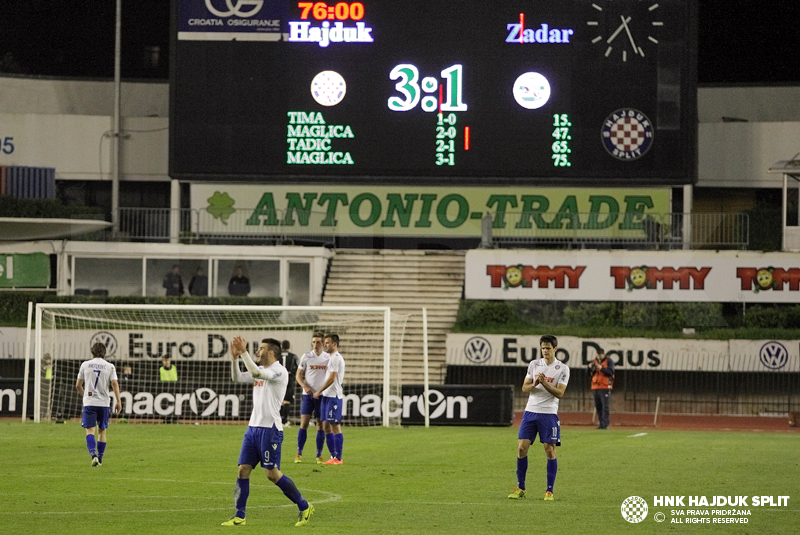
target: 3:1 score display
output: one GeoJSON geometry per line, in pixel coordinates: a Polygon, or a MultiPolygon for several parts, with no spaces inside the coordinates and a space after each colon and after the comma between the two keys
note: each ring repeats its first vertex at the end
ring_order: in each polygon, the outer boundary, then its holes
{"type": "Polygon", "coordinates": [[[571,138],[570,129],[572,125],[568,114],[553,114],[553,125],[555,128],[552,133],[552,137],[555,139],[551,145],[553,164],[556,167],[570,167],[569,154],[571,153],[570,142],[571,138]]]}

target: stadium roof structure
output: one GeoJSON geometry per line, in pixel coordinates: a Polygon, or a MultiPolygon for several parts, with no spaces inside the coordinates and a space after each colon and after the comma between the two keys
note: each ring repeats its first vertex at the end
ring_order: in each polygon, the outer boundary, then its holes
{"type": "Polygon", "coordinates": [[[27,241],[68,238],[109,228],[111,223],[100,220],[92,220],[53,218],[18,218],[0,217],[0,241],[27,241]]]}

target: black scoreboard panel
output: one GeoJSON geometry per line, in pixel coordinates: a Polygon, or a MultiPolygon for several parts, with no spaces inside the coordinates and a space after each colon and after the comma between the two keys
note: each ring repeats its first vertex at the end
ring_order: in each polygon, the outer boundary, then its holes
{"type": "Polygon", "coordinates": [[[695,181],[696,141],[696,18],[691,0],[394,0],[364,0],[356,2],[283,2],[267,0],[173,0],[170,174],[177,178],[244,181],[452,184],[683,184],[695,181]],[[201,40],[178,38],[181,28],[187,29],[186,5],[191,2],[241,14],[268,6],[276,18],[266,22],[281,27],[271,40],[201,40]]]}

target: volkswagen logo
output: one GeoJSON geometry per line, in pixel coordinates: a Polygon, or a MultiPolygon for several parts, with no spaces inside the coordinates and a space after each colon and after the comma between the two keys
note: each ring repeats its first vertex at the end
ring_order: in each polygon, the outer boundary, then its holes
{"type": "MultiPolygon", "coordinates": [[[[260,11],[263,6],[264,0],[223,0],[227,7],[228,11],[223,11],[216,9],[212,2],[215,0],[205,0],[206,7],[210,12],[219,17],[225,17],[236,16],[244,18],[251,17],[260,11]],[[242,7],[250,7],[250,10],[243,10],[242,7]]],[[[219,2],[222,0],[217,0],[215,1],[219,2]]]]}
{"type": "Polygon", "coordinates": [[[789,356],[786,347],[778,341],[769,341],[762,346],[759,353],[759,358],[762,364],[766,367],[773,370],[778,370],[782,368],[787,364],[789,356]]]}
{"type": "Polygon", "coordinates": [[[114,356],[118,348],[118,344],[114,335],[107,331],[102,331],[94,334],[90,341],[89,347],[90,347],[99,342],[106,347],[106,357],[114,356]]]}
{"type": "Polygon", "coordinates": [[[464,347],[464,353],[466,357],[470,362],[478,364],[484,363],[490,359],[492,355],[492,350],[491,345],[488,340],[480,336],[474,336],[467,341],[464,347]]]}

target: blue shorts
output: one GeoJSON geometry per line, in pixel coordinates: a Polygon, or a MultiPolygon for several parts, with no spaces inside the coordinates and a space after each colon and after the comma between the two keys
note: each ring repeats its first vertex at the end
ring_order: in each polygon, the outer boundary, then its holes
{"type": "Polygon", "coordinates": [[[259,427],[248,427],[243,440],[238,465],[249,465],[255,468],[260,462],[261,466],[269,470],[276,468],[280,469],[281,451],[281,444],[283,440],[283,431],[278,430],[274,424],[271,428],[259,427]]]}
{"type": "Polygon", "coordinates": [[[342,420],[342,398],[321,396],[322,401],[321,406],[323,420],[329,423],[341,424],[342,420]]]}
{"type": "Polygon", "coordinates": [[[90,406],[84,406],[82,412],[81,423],[83,428],[87,429],[95,427],[97,425],[101,431],[108,428],[108,424],[110,413],[110,407],[90,406]]]}
{"type": "Polygon", "coordinates": [[[315,415],[319,419],[321,419],[321,406],[322,398],[314,398],[312,395],[302,394],[300,413],[302,415],[315,415]]]}
{"type": "Polygon", "coordinates": [[[557,414],[542,414],[525,411],[520,426],[518,438],[534,441],[538,433],[541,443],[549,443],[557,446],[561,446],[560,435],[560,422],[557,414]]]}

